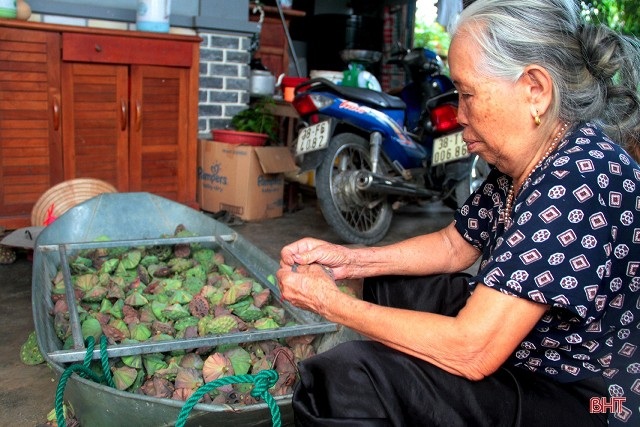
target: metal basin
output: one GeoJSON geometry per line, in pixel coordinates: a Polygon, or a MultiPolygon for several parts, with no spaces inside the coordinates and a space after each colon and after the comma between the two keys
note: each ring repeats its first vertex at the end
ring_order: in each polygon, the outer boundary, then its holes
{"type": "MultiPolygon", "coordinates": [[[[279,264],[227,226],[191,208],[148,193],[114,193],[100,195],[72,208],[41,232],[36,241],[32,282],[33,316],[39,346],[47,362],[59,378],[70,362],[81,361],[85,352],[83,343],[76,343],[74,350],[63,350],[61,342],[56,335],[50,313],[53,306],[51,299],[52,280],[66,253],[84,245],[95,244],[94,240],[101,236],[108,236],[114,244],[125,245],[145,239],[153,243],[162,235],[172,235],[177,225],[181,224],[199,236],[213,236],[210,243],[221,245],[234,258],[230,263],[241,264],[258,280],[264,284],[268,275],[275,273],[279,264]]],[[[170,399],[157,398],[118,390],[82,378],[74,374],[67,383],[64,399],[69,402],[82,426],[96,426],[132,425],[153,427],[174,425],[184,402],[170,399]]],[[[272,330],[266,335],[250,335],[239,333],[200,338],[195,341],[181,340],[163,342],[164,348],[148,347],[142,345],[108,346],[109,357],[129,354],[139,354],[176,349],[196,348],[206,345],[246,342],[285,336],[316,334],[321,336],[316,350],[320,352],[334,345],[343,336],[335,324],[328,322],[316,315],[296,308],[285,303],[285,309],[293,315],[299,325],[272,330]]],[[[223,405],[199,404],[194,407],[186,425],[247,426],[271,426],[271,414],[265,403],[251,405],[223,405]]],[[[292,423],[291,395],[277,398],[284,426],[292,423]]],[[[99,350],[94,350],[94,358],[99,358],[99,350]]],[[[279,294],[277,288],[272,288],[272,293],[279,294]]]]}

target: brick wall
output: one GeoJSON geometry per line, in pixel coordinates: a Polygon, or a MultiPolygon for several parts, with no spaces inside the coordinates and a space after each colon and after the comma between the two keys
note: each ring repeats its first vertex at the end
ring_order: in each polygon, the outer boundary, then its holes
{"type": "Polygon", "coordinates": [[[210,138],[212,129],[224,128],[235,114],[241,110],[246,108],[249,101],[249,66],[250,56],[249,52],[250,42],[250,37],[215,33],[199,33],[198,35],[203,39],[200,50],[199,126],[200,137],[210,138]]]}

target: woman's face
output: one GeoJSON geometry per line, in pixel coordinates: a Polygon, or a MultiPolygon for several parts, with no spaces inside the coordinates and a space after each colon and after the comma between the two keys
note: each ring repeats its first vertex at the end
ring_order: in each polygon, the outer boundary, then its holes
{"type": "Polygon", "coordinates": [[[520,81],[515,83],[479,75],[476,69],[481,56],[475,41],[462,30],[453,38],[449,51],[449,61],[451,76],[459,93],[458,120],[464,127],[463,136],[469,152],[477,154],[504,173],[518,172],[518,159],[524,155],[527,148],[525,144],[529,130],[533,121],[530,113],[530,109],[524,88],[520,81]]]}

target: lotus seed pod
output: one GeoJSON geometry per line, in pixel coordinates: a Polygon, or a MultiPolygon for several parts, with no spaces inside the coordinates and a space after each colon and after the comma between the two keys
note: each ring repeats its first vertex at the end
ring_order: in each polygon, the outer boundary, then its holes
{"type": "Polygon", "coordinates": [[[222,377],[234,375],[233,368],[229,359],[224,355],[220,353],[212,353],[204,362],[202,372],[205,383],[208,383],[222,377]]]}
{"type": "Polygon", "coordinates": [[[235,317],[228,315],[213,317],[209,315],[199,320],[198,325],[198,333],[200,336],[204,336],[212,334],[224,334],[230,332],[238,327],[238,323],[235,317]]]}
{"type": "Polygon", "coordinates": [[[208,314],[210,308],[209,303],[205,297],[199,294],[193,297],[189,304],[189,310],[192,315],[196,317],[201,318],[208,314]]]}
{"type": "Polygon", "coordinates": [[[162,311],[162,315],[167,318],[171,320],[178,320],[182,318],[190,316],[189,310],[180,304],[176,303],[166,306],[162,311]]]}
{"type": "Polygon", "coordinates": [[[125,366],[118,368],[112,368],[113,380],[115,385],[118,390],[125,390],[129,388],[133,384],[136,379],[137,375],[137,369],[125,366]]]}

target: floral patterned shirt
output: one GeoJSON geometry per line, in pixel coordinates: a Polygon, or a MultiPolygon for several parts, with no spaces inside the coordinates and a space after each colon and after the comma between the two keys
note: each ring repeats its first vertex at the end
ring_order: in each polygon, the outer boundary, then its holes
{"type": "Polygon", "coordinates": [[[470,283],[472,287],[481,283],[505,293],[549,305],[549,310],[511,356],[508,363],[551,377],[561,382],[570,382],[600,375],[605,379],[610,404],[615,396],[623,409],[608,415],[609,424],[640,425],[640,247],[640,167],[626,152],[591,123],[581,123],[569,132],[552,155],[528,179],[513,203],[512,224],[505,227],[504,206],[511,179],[494,168],[484,183],[455,215],[456,227],[463,237],[482,252],[480,270],[470,283]]]}

